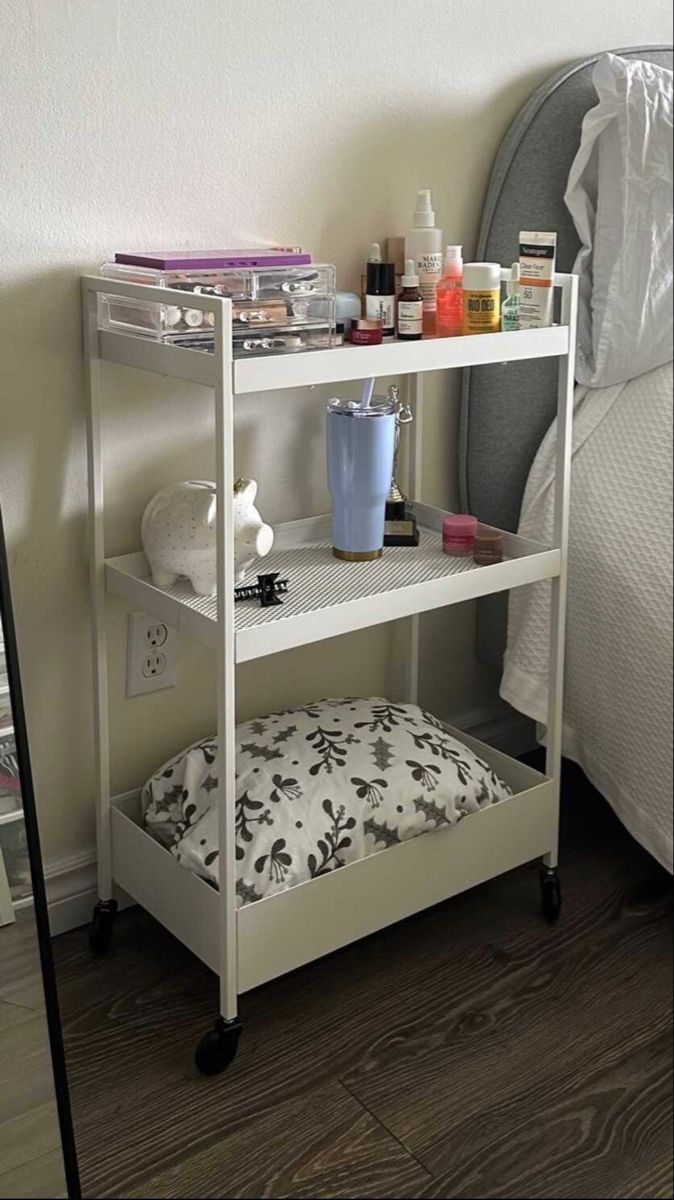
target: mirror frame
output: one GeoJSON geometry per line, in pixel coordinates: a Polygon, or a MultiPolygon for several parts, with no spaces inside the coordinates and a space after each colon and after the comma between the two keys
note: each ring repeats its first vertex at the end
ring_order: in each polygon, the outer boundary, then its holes
{"type": "Polygon", "coordinates": [[[16,751],[19,768],[21,794],[28,848],[34,909],[36,923],[57,1108],[67,1189],[70,1200],[80,1200],[81,1192],[72,1118],[50,930],[48,908],[41,853],[39,832],[24,706],[9,577],[9,567],[2,516],[0,507],[0,619],[3,629],[7,675],[9,683],[16,751]]]}

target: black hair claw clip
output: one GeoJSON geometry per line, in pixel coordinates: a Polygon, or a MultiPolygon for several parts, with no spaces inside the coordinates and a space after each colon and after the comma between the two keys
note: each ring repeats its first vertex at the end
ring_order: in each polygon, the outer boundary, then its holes
{"type": "Polygon", "coordinates": [[[246,585],[235,588],[234,595],[235,601],[251,599],[256,598],[260,600],[260,606],[264,607],[281,605],[283,601],[280,596],[287,593],[288,587],[288,579],[278,579],[278,572],[258,575],[258,583],[254,585],[246,585]]]}

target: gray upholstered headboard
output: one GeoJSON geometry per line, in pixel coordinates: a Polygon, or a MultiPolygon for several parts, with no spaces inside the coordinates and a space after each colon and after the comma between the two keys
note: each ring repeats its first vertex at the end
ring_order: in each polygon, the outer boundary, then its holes
{"type": "MultiPolygon", "coordinates": [[[[578,147],[583,116],[597,102],[591,75],[599,54],[559,71],[535,91],[512,124],[495,159],[486,194],[475,260],[497,261],[506,266],[517,257],[520,229],[558,230],[558,270],[571,271],[580,244],[563,199],[570,167],[578,147]]],[[[461,419],[460,482],[462,507],[487,522],[515,531],[529,468],[541,441],[554,416],[556,404],[556,359],[477,368],[464,372],[461,419]]],[[[622,57],[641,58],[672,68],[672,48],[657,46],[612,51],[622,57]]]]}
{"type": "MultiPolygon", "coordinates": [[[[517,257],[520,229],[558,230],[558,270],[571,271],[580,244],[563,200],[570,168],[578,147],[584,114],[597,102],[591,75],[599,53],[559,71],[536,90],[512,124],[495,159],[486,194],[475,260],[498,261],[506,266],[517,257]]],[[[482,521],[515,531],[526,481],[535,453],[556,412],[556,363],[555,359],[476,368],[464,372],[461,409],[459,464],[461,505],[482,521]]],[[[482,605],[479,636],[481,657],[496,662],[504,646],[505,607],[495,596],[496,604],[482,605]]],[[[622,57],[641,58],[672,69],[672,47],[662,46],[613,50],[622,57]]]]}

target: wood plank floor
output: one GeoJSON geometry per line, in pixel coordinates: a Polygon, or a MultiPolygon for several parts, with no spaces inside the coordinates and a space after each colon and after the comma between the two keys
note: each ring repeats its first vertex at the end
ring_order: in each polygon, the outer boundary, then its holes
{"type": "Polygon", "coordinates": [[[668,1197],[672,1195],[672,927],[670,881],[634,842],[573,767],[566,776],[563,851],[564,911],[558,927],[547,927],[538,914],[537,867],[523,868],[242,997],[243,1030],[238,1059],[217,1079],[201,1079],[192,1064],[194,1045],[217,1011],[216,979],[144,913],[130,909],[118,919],[114,952],[105,960],[90,959],[84,930],[67,934],[55,943],[80,1166],[86,1197],[668,1197]]]}
{"type": "Polygon", "coordinates": [[[57,1197],[65,1195],[66,1189],[42,982],[34,918],[31,909],[20,913],[15,923],[0,928],[0,1197],[57,1197]]]}

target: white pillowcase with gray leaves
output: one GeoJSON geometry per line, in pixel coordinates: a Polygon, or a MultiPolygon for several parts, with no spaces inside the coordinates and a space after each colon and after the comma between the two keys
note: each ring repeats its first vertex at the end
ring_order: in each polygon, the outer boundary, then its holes
{"type": "MultiPolygon", "coordinates": [[[[239,906],[250,903],[417,836],[456,824],[462,817],[505,799],[512,794],[486,762],[448,732],[442,724],[415,705],[391,703],[381,698],[355,699],[328,699],[247,722],[236,729],[236,824],[237,894],[239,906]]],[[[168,762],[147,782],[142,795],[146,829],[173,852],[180,864],[218,886],[216,738],[200,741],[168,762]]]]}

